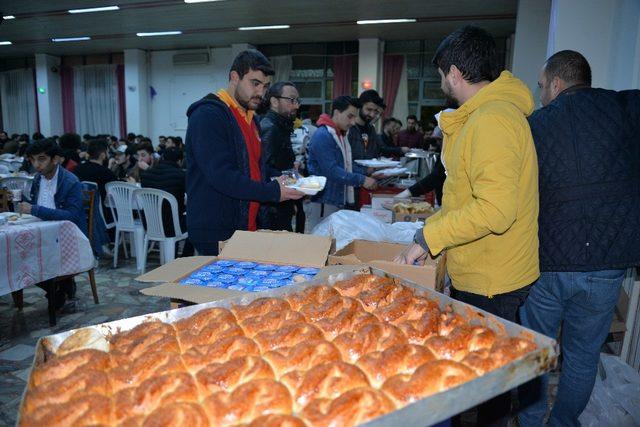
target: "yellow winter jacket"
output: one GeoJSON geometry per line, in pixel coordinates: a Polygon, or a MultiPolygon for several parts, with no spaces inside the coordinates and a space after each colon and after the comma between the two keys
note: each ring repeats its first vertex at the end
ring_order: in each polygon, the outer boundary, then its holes
{"type": "Polygon", "coordinates": [[[459,290],[487,296],[509,292],[533,283],[539,277],[538,238],[538,214],[539,208],[537,159],[531,132],[526,117],[532,113],[534,106],[533,98],[528,88],[508,71],[503,71],[498,79],[484,87],[454,112],[441,113],[439,123],[444,135],[442,158],[447,174],[443,192],[442,209],[428,220],[423,230],[425,239],[433,256],[447,249],[447,269],[454,287],[459,290]]]}

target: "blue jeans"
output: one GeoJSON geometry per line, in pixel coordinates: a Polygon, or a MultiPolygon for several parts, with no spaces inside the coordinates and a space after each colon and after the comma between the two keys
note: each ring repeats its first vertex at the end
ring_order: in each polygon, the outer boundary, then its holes
{"type": "MultiPolygon", "coordinates": [[[[600,351],[608,333],[624,276],[626,270],[605,270],[588,272],[543,272],[532,288],[527,300],[520,310],[520,317],[522,325],[555,339],[561,326],[561,348],[563,357],[557,395],[549,420],[550,426],[579,426],[578,418],[588,403],[595,381],[600,351]]],[[[547,392],[548,378],[546,374],[520,387],[519,392],[520,408],[519,421],[521,427],[542,426],[547,408],[547,392]]]]}

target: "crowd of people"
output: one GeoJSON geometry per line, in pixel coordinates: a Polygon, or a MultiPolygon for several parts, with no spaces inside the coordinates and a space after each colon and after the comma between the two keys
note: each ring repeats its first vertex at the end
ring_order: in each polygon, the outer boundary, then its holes
{"type": "MultiPolygon", "coordinates": [[[[640,264],[637,231],[640,227],[640,160],[638,154],[640,99],[638,91],[617,92],[591,88],[591,70],[586,58],[574,51],[558,51],[543,64],[539,80],[543,108],[535,111],[531,91],[509,71],[498,71],[495,40],[484,30],[466,26],[445,38],[432,61],[442,79],[441,87],[452,109],[439,114],[435,128],[422,132],[415,116],[407,116],[404,130],[401,121],[390,116],[382,121],[380,134],[374,128],[388,106],[376,90],[365,90],[359,97],[337,96],[327,113],[319,116],[301,162],[292,149],[291,138],[300,103],[298,90],[292,82],[270,82],[275,72],[267,58],[255,49],[239,53],[230,68],[228,85],[190,105],[185,143],[178,137],[160,137],[156,148],[147,137],[131,134],[125,139],[67,134],[55,138],[0,133],[0,149],[26,157],[23,170],[37,173],[30,202],[20,203],[20,211],[45,218],[66,218],[84,226],[78,207],[79,181],[96,181],[103,201],[107,182],[123,180],[167,191],[177,198],[182,222],[188,229],[189,241],[201,255],[218,255],[218,242],[228,240],[236,230],[285,229],[304,232],[303,193],[288,185],[291,171],[326,177],[325,189],[311,198],[309,221],[314,224],[334,212],[357,206],[360,187],[372,191],[378,184],[371,171],[354,161],[385,156],[400,157],[415,147],[443,152],[430,175],[403,193],[411,196],[435,189],[442,208],[416,233],[414,241],[395,261],[417,265],[446,251],[452,297],[555,338],[562,324],[563,363],[557,395],[550,419],[552,425],[576,425],[593,387],[599,351],[605,340],[626,267],[640,264]],[[585,111],[598,111],[606,104],[610,120],[593,120],[585,111]]],[[[520,389],[520,425],[541,425],[546,411],[546,384],[530,383],[520,389]]],[[[479,406],[479,425],[505,425],[511,406],[509,392],[479,406]]]]}

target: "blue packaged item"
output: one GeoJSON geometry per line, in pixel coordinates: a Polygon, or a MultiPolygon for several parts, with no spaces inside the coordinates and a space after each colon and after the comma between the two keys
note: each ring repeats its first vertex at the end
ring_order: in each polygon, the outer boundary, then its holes
{"type": "Polygon", "coordinates": [[[211,280],[214,276],[214,274],[210,272],[206,271],[198,271],[196,272],[191,274],[191,277],[205,281],[207,280],[211,280]]]}
{"type": "Polygon", "coordinates": [[[319,269],[318,268],[308,267],[302,267],[304,268],[300,268],[297,272],[299,274],[315,276],[319,271],[319,269]]]}
{"type": "Polygon", "coordinates": [[[276,268],[276,271],[280,272],[284,272],[291,273],[298,271],[300,267],[296,266],[288,265],[284,265],[286,266],[280,266],[276,268]]]}
{"type": "Polygon", "coordinates": [[[238,278],[237,282],[239,285],[248,286],[254,286],[258,284],[258,280],[257,278],[247,277],[242,277],[238,278]]]}
{"type": "Polygon", "coordinates": [[[201,286],[203,285],[203,281],[199,279],[193,278],[190,277],[181,281],[182,284],[194,285],[201,286]]]}
{"type": "Polygon", "coordinates": [[[224,268],[221,266],[213,264],[209,265],[208,265],[203,268],[202,271],[205,271],[213,273],[220,273],[222,272],[224,268]]]}
{"type": "Polygon", "coordinates": [[[241,276],[245,274],[246,274],[246,270],[242,268],[234,267],[229,267],[224,270],[224,273],[229,274],[231,274],[237,276],[241,276]]]}
{"type": "Polygon", "coordinates": [[[234,285],[230,285],[226,288],[229,289],[234,290],[241,291],[245,290],[245,287],[241,285],[235,284],[234,285]]]}
{"type": "Polygon", "coordinates": [[[276,270],[278,266],[269,264],[260,264],[255,267],[255,270],[262,271],[271,271],[276,270]]]}
{"type": "Polygon", "coordinates": [[[291,277],[291,273],[286,272],[282,271],[275,271],[268,275],[270,276],[267,277],[271,278],[283,280],[291,277]]]}
{"type": "Polygon", "coordinates": [[[281,287],[286,285],[286,281],[280,279],[270,278],[266,278],[261,281],[261,285],[266,286],[269,288],[276,288],[281,287]]]}
{"type": "Polygon", "coordinates": [[[260,278],[264,278],[268,276],[269,276],[270,272],[269,271],[257,270],[252,270],[247,273],[247,277],[260,278]]]}
{"type": "Polygon", "coordinates": [[[232,283],[237,281],[238,277],[234,275],[228,274],[221,274],[216,277],[216,279],[219,281],[223,283],[232,283]]]}
{"type": "Polygon", "coordinates": [[[228,267],[233,266],[238,263],[236,261],[228,260],[219,260],[213,265],[216,265],[222,267],[228,267]]]}
{"type": "Polygon", "coordinates": [[[264,286],[264,285],[262,286],[257,286],[253,287],[252,291],[255,292],[260,292],[265,291],[271,288],[267,287],[269,286],[264,286]]]}
{"type": "Polygon", "coordinates": [[[235,266],[235,267],[245,269],[252,269],[256,267],[258,263],[246,261],[241,261],[243,262],[238,262],[235,266]]]}

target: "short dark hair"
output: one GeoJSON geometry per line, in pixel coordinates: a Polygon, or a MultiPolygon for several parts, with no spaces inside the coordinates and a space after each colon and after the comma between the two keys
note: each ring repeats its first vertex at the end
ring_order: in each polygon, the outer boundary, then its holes
{"type": "Polygon", "coordinates": [[[183,151],[177,148],[168,148],[163,152],[162,159],[166,161],[175,162],[177,162],[183,159],[183,151]]]}
{"type": "Polygon", "coordinates": [[[337,110],[340,112],[344,112],[350,105],[358,109],[362,107],[358,99],[349,96],[343,95],[333,99],[331,107],[331,112],[337,110]]]}
{"type": "Polygon", "coordinates": [[[142,150],[146,151],[150,154],[152,154],[154,153],[154,149],[152,145],[152,144],[141,142],[143,143],[138,144],[136,148],[135,147],[136,152],[142,150]]]}
{"type": "Polygon", "coordinates": [[[250,49],[241,52],[237,55],[233,62],[230,72],[236,71],[241,79],[251,70],[262,71],[265,75],[270,76],[274,75],[275,72],[269,60],[260,52],[254,49],[250,49]]]}
{"type": "Polygon", "coordinates": [[[36,140],[27,147],[25,154],[29,157],[35,156],[43,153],[48,156],[53,158],[54,156],[63,154],[61,150],[58,146],[53,138],[46,138],[44,139],[36,140]]]}
{"type": "Polygon", "coordinates": [[[35,132],[32,136],[32,140],[40,140],[44,139],[44,135],[43,134],[39,132],[35,132]]]}
{"type": "Polygon", "coordinates": [[[157,138],[161,139],[165,139],[167,138],[163,135],[161,135],[157,138]]]}
{"type": "Polygon", "coordinates": [[[403,126],[403,124],[401,120],[397,119],[394,118],[395,122],[401,127],[403,126]]]}
{"type": "Polygon", "coordinates": [[[393,117],[389,117],[385,119],[384,119],[382,123],[382,127],[384,128],[385,127],[389,124],[391,123],[395,123],[398,121],[393,117]]]}
{"type": "Polygon", "coordinates": [[[59,139],[59,143],[61,148],[67,150],[75,150],[80,149],[81,141],[80,136],[75,133],[64,133],[59,139]]]}
{"type": "Polygon", "coordinates": [[[83,140],[89,140],[94,138],[89,134],[85,134],[82,136],[83,140]]]}
{"type": "Polygon", "coordinates": [[[358,99],[361,105],[371,102],[385,110],[386,105],[384,102],[383,98],[379,95],[377,91],[372,89],[362,91],[358,99]]]}
{"type": "Polygon", "coordinates": [[[417,122],[418,120],[416,115],[412,114],[410,116],[409,114],[406,118],[407,122],[409,120],[413,120],[417,122]]]}
{"type": "Polygon", "coordinates": [[[592,80],[591,68],[588,62],[584,56],[578,52],[570,50],[563,50],[552,55],[545,63],[545,74],[548,79],[557,77],[569,84],[575,85],[580,84],[591,86],[592,80]]]}
{"type": "Polygon", "coordinates": [[[441,70],[446,76],[449,72],[451,66],[455,65],[460,71],[464,79],[470,83],[477,83],[483,81],[494,81],[498,76],[498,67],[496,43],[492,36],[486,30],[473,26],[465,26],[452,33],[441,42],[432,60],[432,64],[441,70]]]}
{"type": "Polygon", "coordinates": [[[95,160],[99,158],[102,153],[107,153],[108,149],[107,148],[107,140],[103,139],[93,139],[88,142],[88,146],[87,151],[90,159],[95,160]]]}

